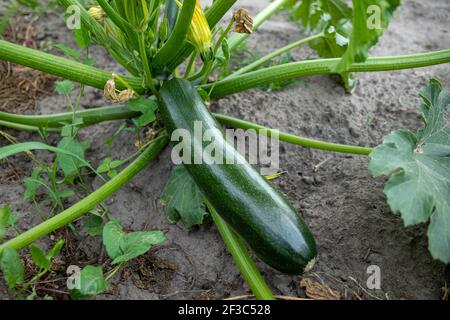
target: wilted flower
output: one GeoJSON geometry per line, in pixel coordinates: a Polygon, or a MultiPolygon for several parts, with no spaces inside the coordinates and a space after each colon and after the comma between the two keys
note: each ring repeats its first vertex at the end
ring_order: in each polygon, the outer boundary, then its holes
{"type": "Polygon", "coordinates": [[[116,89],[116,85],[114,79],[109,79],[106,83],[104,87],[104,97],[108,100],[115,102],[125,102],[131,99],[134,95],[134,91],[131,89],[127,89],[120,91],[116,89]]]}
{"type": "Polygon", "coordinates": [[[249,11],[243,8],[239,9],[233,13],[233,19],[235,22],[235,26],[233,30],[234,32],[251,34],[253,31],[253,20],[249,13],[249,11]]]}

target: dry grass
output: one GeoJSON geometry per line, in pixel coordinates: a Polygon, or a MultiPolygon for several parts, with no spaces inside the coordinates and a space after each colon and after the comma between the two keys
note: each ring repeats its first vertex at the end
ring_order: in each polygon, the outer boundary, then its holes
{"type": "MultiPolygon", "coordinates": [[[[49,95],[54,93],[53,85],[57,77],[46,74],[21,66],[2,61],[0,64],[0,111],[19,113],[34,109],[38,98],[44,96],[49,95]]],[[[43,44],[35,41],[34,20],[24,16],[17,16],[11,20],[10,25],[5,34],[4,39],[14,43],[26,46],[35,49],[42,49],[43,44]]]]}

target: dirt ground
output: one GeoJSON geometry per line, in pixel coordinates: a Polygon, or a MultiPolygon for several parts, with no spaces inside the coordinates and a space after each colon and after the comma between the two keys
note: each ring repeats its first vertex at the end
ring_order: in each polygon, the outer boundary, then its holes
{"type": "MultiPolygon", "coordinates": [[[[389,210],[383,191],[384,179],[373,179],[367,169],[368,159],[361,156],[341,155],[282,144],[280,166],[289,172],[274,182],[300,212],[315,236],[318,246],[318,262],[314,269],[304,276],[335,290],[342,299],[437,299],[442,297],[442,288],[450,279],[449,267],[433,260],[427,249],[426,226],[405,228],[400,218],[389,210]],[[381,270],[381,290],[369,290],[366,286],[369,265],[378,265],[381,270]]],[[[419,102],[418,91],[432,78],[438,78],[448,90],[450,86],[450,65],[420,69],[359,75],[359,86],[353,94],[346,94],[336,77],[324,76],[309,78],[302,83],[274,92],[256,89],[218,100],[213,110],[304,136],[363,146],[374,146],[380,143],[384,135],[398,128],[416,129],[420,124],[416,109],[419,102]]],[[[167,239],[165,243],[134,263],[113,281],[113,289],[97,299],[219,299],[250,294],[249,290],[213,225],[209,224],[189,230],[181,224],[167,225],[159,199],[172,167],[168,148],[152,165],[106,202],[113,215],[117,216],[129,230],[160,229],[165,231],[167,239]]],[[[379,44],[372,52],[374,56],[408,54],[450,48],[450,2],[446,0],[427,1],[405,0],[379,44]]],[[[20,226],[24,230],[38,222],[33,206],[23,200],[23,178],[30,174],[31,164],[23,155],[11,159],[21,178],[0,181],[0,203],[7,202],[23,217],[20,226]]],[[[260,53],[265,53],[304,36],[293,23],[288,22],[285,14],[277,14],[250,37],[248,48],[260,53]]],[[[300,277],[288,276],[279,273],[257,261],[262,274],[277,295],[307,297],[300,277]]],[[[72,38],[56,16],[49,15],[35,22],[36,38],[49,42],[73,44],[72,38]]],[[[81,135],[93,141],[87,156],[96,165],[108,149],[103,143],[117,128],[117,123],[106,123],[82,130],[81,135]]],[[[63,98],[51,95],[39,99],[31,113],[47,113],[68,110],[63,98]]],[[[86,261],[97,260],[101,251],[99,241],[90,239],[77,244],[86,261]]],[[[114,157],[120,159],[134,151],[129,134],[122,134],[115,144],[114,157]]],[[[100,48],[94,48],[97,65],[111,70],[122,71],[100,48]]],[[[81,104],[85,107],[99,106],[104,103],[98,90],[89,89],[81,104]]],[[[267,5],[268,1],[245,1],[238,2],[254,14],[267,5]]],[[[314,57],[313,51],[305,47],[292,52],[296,60],[314,57]]],[[[40,138],[36,135],[7,130],[21,141],[40,138]]],[[[7,298],[4,284],[0,284],[0,298],[7,298]]],[[[93,186],[99,186],[101,181],[93,180],[93,186]]],[[[10,170],[5,163],[0,170],[10,170]]]]}

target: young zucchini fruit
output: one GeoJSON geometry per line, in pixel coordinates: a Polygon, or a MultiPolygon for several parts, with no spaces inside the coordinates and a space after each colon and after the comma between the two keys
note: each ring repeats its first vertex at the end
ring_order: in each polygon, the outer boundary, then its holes
{"type": "Polygon", "coordinates": [[[183,163],[203,194],[226,222],[240,235],[256,254],[262,260],[270,266],[282,272],[290,274],[299,274],[313,265],[316,254],[316,246],[312,235],[305,223],[283,195],[278,191],[252,166],[234,148],[225,138],[222,128],[209,111],[195,88],[187,80],[173,79],[164,83],[160,91],[160,112],[166,129],[171,133],[178,129],[182,129],[190,134],[190,139],[183,139],[177,143],[183,143],[183,150],[191,150],[190,163],[183,163]],[[215,142],[215,152],[222,152],[223,158],[233,154],[235,160],[232,165],[224,159],[222,164],[216,162],[212,163],[211,159],[205,151],[211,145],[211,141],[215,142]],[[201,137],[194,136],[201,124],[201,137]],[[202,139],[203,133],[208,137],[207,142],[202,139]],[[198,158],[202,160],[200,164],[198,158]]]}

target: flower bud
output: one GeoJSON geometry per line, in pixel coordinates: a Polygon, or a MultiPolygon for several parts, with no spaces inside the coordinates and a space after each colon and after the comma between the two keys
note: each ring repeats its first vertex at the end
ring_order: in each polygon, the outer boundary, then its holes
{"type": "Polygon", "coordinates": [[[212,34],[208,23],[200,4],[199,0],[197,0],[196,6],[194,12],[187,36],[189,43],[190,41],[203,56],[209,56],[211,51],[212,43],[212,34]]]}
{"type": "Polygon", "coordinates": [[[101,7],[97,5],[97,6],[90,7],[88,11],[89,15],[94,18],[94,19],[98,21],[102,21],[106,16],[106,14],[101,7]]]}

